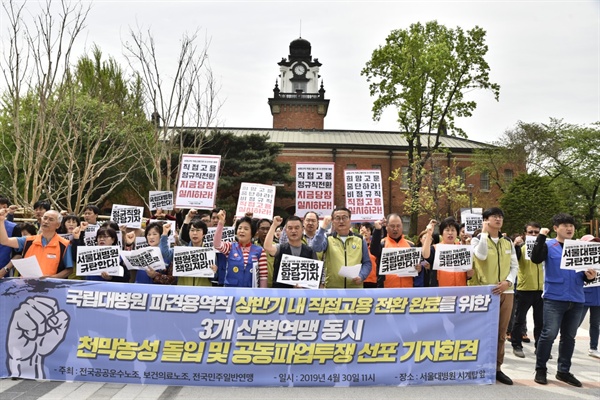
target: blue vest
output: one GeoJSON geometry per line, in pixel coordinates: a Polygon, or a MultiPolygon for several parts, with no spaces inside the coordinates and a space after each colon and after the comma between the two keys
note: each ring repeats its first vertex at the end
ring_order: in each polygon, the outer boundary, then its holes
{"type": "Polygon", "coordinates": [[[545,274],[543,298],[552,300],[582,303],[585,301],[583,288],[584,278],[583,280],[584,273],[564,269],[560,269],[560,265],[562,254],[562,245],[555,239],[551,239],[546,242],[548,253],[545,265],[545,274]]]}
{"type": "MultiPolygon", "coordinates": [[[[8,264],[12,258],[12,254],[13,250],[11,247],[0,245],[0,268],[2,268],[8,264]]],[[[12,237],[14,226],[15,228],[16,224],[7,220],[5,220],[4,224],[9,238],[12,237]]]]}
{"type": "MultiPolygon", "coordinates": [[[[227,260],[227,268],[223,286],[236,287],[252,287],[252,271],[254,267],[253,262],[256,262],[256,266],[258,267],[258,263],[263,250],[260,246],[255,245],[251,245],[250,251],[247,264],[244,264],[244,255],[241,247],[238,242],[233,242],[227,260]]],[[[258,276],[258,271],[256,271],[256,275],[258,276]]]]}

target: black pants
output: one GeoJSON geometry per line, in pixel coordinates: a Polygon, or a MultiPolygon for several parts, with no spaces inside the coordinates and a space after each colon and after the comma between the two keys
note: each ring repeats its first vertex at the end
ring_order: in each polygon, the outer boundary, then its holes
{"type": "Polygon", "coordinates": [[[511,342],[513,347],[518,348],[522,348],[522,339],[523,329],[526,324],[527,311],[533,306],[534,334],[535,345],[537,348],[537,342],[541,333],[543,325],[543,306],[542,291],[516,291],[516,309],[511,334],[511,342]]]}

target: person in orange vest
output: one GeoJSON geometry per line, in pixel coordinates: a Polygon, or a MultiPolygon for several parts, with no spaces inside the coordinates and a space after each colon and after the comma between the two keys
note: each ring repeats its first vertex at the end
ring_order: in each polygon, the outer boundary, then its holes
{"type": "Polygon", "coordinates": [[[363,283],[364,288],[377,288],[377,260],[375,256],[371,253],[370,248],[372,238],[373,226],[370,222],[366,222],[361,223],[359,232],[366,242],[369,247],[369,256],[371,260],[372,265],[372,269],[367,278],[363,283]]]}
{"type": "MultiPolygon", "coordinates": [[[[428,225],[423,239],[422,256],[433,266],[431,282],[430,286],[437,286],[441,287],[454,286],[467,286],[467,280],[472,277],[474,273],[473,268],[466,272],[454,272],[450,271],[436,270],[434,263],[435,257],[435,249],[436,245],[432,245],[432,241],[433,231],[437,222],[432,220],[428,225]]],[[[460,225],[452,216],[443,220],[440,225],[440,235],[441,239],[440,244],[455,245],[460,231],[460,225]]]]}
{"type": "Polygon", "coordinates": [[[40,221],[40,234],[34,236],[22,237],[8,237],[4,224],[6,217],[6,210],[0,210],[0,244],[17,249],[18,252],[22,252],[24,258],[32,256],[36,257],[44,278],[55,278],[66,279],[72,271],[73,265],[70,242],[68,240],[61,237],[56,233],[61,224],[62,216],[59,212],[52,210],[46,211],[40,221]]]}
{"type": "MultiPolygon", "coordinates": [[[[382,248],[399,248],[414,247],[414,244],[406,239],[403,235],[403,226],[401,217],[396,213],[388,214],[387,221],[387,236],[381,240],[382,228],[381,223],[378,221],[374,224],[375,228],[373,232],[373,236],[371,241],[370,252],[377,258],[377,265],[380,265],[380,261],[382,248]]],[[[383,288],[414,287],[424,287],[424,275],[422,267],[420,263],[416,268],[419,273],[417,277],[402,277],[395,275],[378,275],[378,287],[383,288]]]]}

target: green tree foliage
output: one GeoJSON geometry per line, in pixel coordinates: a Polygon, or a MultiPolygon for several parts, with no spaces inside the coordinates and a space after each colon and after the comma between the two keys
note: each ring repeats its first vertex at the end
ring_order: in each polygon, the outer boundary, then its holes
{"type": "Polygon", "coordinates": [[[450,29],[433,21],[425,24],[417,23],[406,29],[393,30],[386,39],[386,43],[375,50],[361,73],[366,76],[370,86],[370,94],[377,97],[372,110],[375,121],[379,119],[386,108],[390,106],[397,109],[399,127],[408,145],[409,188],[411,192],[409,208],[411,216],[411,235],[416,233],[419,208],[419,192],[424,175],[427,161],[440,147],[440,135],[452,135],[465,136],[464,132],[455,125],[455,117],[470,117],[477,104],[465,98],[465,93],[477,89],[491,90],[497,100],[500,86],[489,80],[489,66],[485,59],[488,48],[485,42],[485,31],[478,27],[465,31],[460,27],[450,29]]]}
{"type": "Polygon", "coordinates": [[[0,37],[3,44],[3,55],[0,61],[4,83],[1,97],[2,105],[0,112],[0,189],[16,203],[27,206],[44,196],[52,199],[50,192],[55,185],[52,174],[55,165],[63,159],[59,154],[56,132],[59,110],[69,94],[61,84],[68,73],[73,45],[84,27],[89,7],[78,3],[62,2],[54,6],[51,1],[31,4],[9,0],[2,2],[2,30],[7,29],[0,37]]]}
{"type": "MultiPolygon", "coordinates": [[[[218,206],[227,210],[230,215],[235,211],[240,187],[242,182],[269,184],[275,182],[290,183],[294,181],[290,173],[291,168],[289,164],[276,161],[284,145],[278,143],[268,142],[268,135],[250,134],[252,135],[237,136],[230,132],[222,132],[217,130],[209,134],[201,151],[202,154],[221,155],[221,161],[220,174],[218,186],[218,206]]],[[[191,148],[194,141],[194,133],[188,132],[184,139],[184,148],[191,148]]],[[[284,191],[282,187],[277,187],[277,197],[291,197],[293,193],[284,191]]]]}
{"type": "Polygon", "coordinates": [[[500,205],[506,216],[503,226],[503,231],[510,235],[518,232],[522,232],[525,224],[530,221],[534,221],[538,222],[543,226],[550,227],[551,223],[552,217],[559,212],[564,211],[560,196],[557,193],[552,184],[552,179],[547,176],[541,176],[536,173],[524,173],[517,176],[500,199],[500,205]]]}
{"type": "Polygon", "coordinates": [[[557,191],[565,208],[561,211],[568,212],[585,220],[589,220],[598,217],[598,207],[600,203],[600,172],[597,167],[600,163],[600,124],[584,125],[571,124],[559,119],[550,119],[549,123],[527,123],[519,121],[515,127],[506,131],[495,144],[495,151],[478,151],[476,161],[470,171],[472,173],[484,170],[490,171],[491,179],[505,191],[507,185],[502,179],[500,166],[505,165],[524,165],[527,171],[549,177],[552,185],[557,191]]]}
{"type": "Polygon", "coordinates": [[[85,56],[80,58],[70,78],[62,84],[68,88],[69,96],[61,105],[56,124],[56,138],[61,159],[53,168],[52,176],[55,187],[51,194],[53,201],[61,208],[77,212],[90,202],[101,203],[130,176],[141,164],[132,142],[152,131],[152,125],[146,118],[142,106],[142,95],[139,80],[133,79],[131,83],[125,79],[123,71],[114,59],[103,60],[101,49],[94,47],[91,57],[85,56]]]}

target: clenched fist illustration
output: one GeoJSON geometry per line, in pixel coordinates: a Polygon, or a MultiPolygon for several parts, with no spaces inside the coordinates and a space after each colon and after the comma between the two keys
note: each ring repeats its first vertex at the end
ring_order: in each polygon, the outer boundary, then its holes
{"type": "Polygon", "coordinates": [[[59,310],[56,300],[48,297],[37,296],[28,298],[13,312],[7,334],[8,371],[11,376],[40,379],[45,379],[43,363],[45,357],[53,352],[64,339],[69,324],[70,316],[64,311],[59,310]]]}

